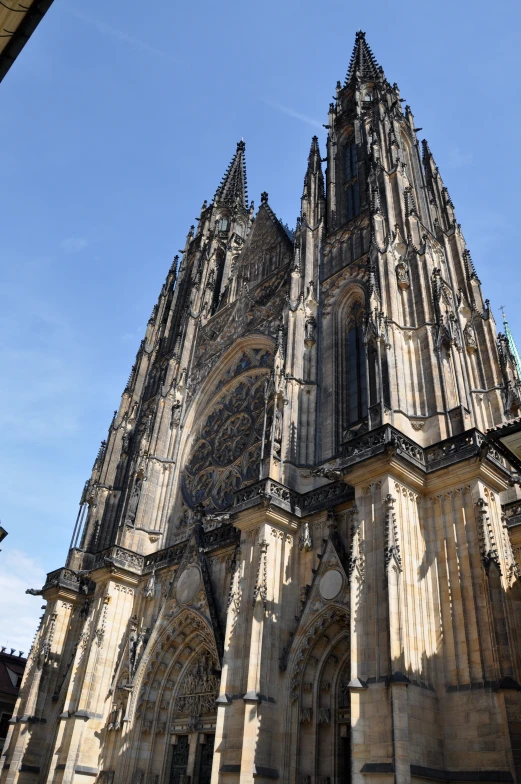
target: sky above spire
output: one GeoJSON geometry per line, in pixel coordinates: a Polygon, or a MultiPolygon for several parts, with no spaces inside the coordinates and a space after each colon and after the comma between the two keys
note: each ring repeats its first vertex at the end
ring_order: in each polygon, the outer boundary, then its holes
{"type": "Polygon", "coordinates": [[[346,76],[345,87],[355,75],[358,72],[363,80],[374,80],[378,77],[379,71],[379,66],[369,46],[366,41],[365,32],[359,30],[356,34],[355,44],[346,76]]]}
{"type": "Polygon", "coordinates": [[[237,204],[247,208],[247,184],[245,154],[245,143],[242,139],[237,145],[237,149],[215,194],[214,201],[227,204],[229,206],[233,206],[237,204]]]}

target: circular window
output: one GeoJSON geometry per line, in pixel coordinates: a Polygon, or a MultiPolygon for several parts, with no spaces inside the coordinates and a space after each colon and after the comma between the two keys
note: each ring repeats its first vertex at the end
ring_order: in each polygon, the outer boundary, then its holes
{"type": "Polygon", "coordinates": [[[209,511],[226,509],[233,501],[233,493],[246,483],[258,481],[261,449],[264,426],[268,435],[271,427],[271,403],[265,420],[265,401],[264,390],[266,378],[265,373],[259,374],[242,374],[233,388],[220,396],[202,423],[183,473],[182,490],[186,504],[191,508],[202,502],[209,511]]]}

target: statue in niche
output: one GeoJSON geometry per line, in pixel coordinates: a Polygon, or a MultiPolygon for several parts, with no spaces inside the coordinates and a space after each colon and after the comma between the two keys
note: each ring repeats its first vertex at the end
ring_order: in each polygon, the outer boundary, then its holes
{"type": "Polygon", "coordinates": [[[312,548],[312,541],[309,523],[305,522],[302,528],[300,537],[299,546],[300,550],[305,552],[309,552],[312,548]]]}
{"type": "Polygon", "coordinates": [[[133,525],[135,521],[138,506],[142,488],[142,478],[137,478],[134,485],[130,499],[128,505],[125,522],[128,525],[133,525]]]}
{"type": "Polygon", "coordinates": [[[349,678],[344,674],[341,678],[339,682],[338,691],[338,706],[342,708],[343,707],[349,707],[350,701],[349,678]]]}
{"type": "Polygon", "coordinates": [[[315,317],[311,316],[306,319],[305,326],[305,345],[309,347],[315,344],[316,340],[316,322],[315,317]]]}
{"type": "Polygon", "coordinates": [[[396,267],[396,272],[398,285],[401,290],[407,290],[410,285],[410,279],[408,266],[403,258],[400,258],[400,260],[396,267]]]}
{"type": "Polygon", "coordinates": [[[144,590],[144,596],[146,599],[150,599],[154,597],[155,593],[156,580],[155,577],[155,569],[154,569],[149,577],[144,590]]]}
{"type": "Polygon", "coordinates": [[[172,429],[178,426],[180,422],[181,414],[181,406],[182,406],[181,402],[177,400],[173,404],[171,412],[171,417],[170,426],[172,429]]]}
{"type": "Polygon", "coordinates": [[[467,350],[468,353],[471,354],[475,353],[477,349],[477,341],[474,328],[470,322],[468,322],[465,327],[464,332],[464,337],[467,350]]]}
{"type": "Polygon", "coordinates": [[[186,528],[190,523],[189,515],[188,510],[185,509],[183,514],[176,526],[176,528],[181,529],[186,528]]]}
{"type": "Polygon", "coordinates": [[[123,703],[114,704],[112,710],[110,714],[110,720],[107,726],[107,731],[117,731],[122,728],[122,723],[124,712],[123,703]]]}
{"type": "Polygon", "coordinates": [[[129,663],[130,675],[132,676],[137,669],[148,640],[148,629],[145,629],[138,633],[135,627],[131,631],[129,638],[129,663]]]}
{"type": "Polygon", "coordinates": [[[273,447],[276,452],[280,450],[282,438],[282,414],[279,408],[276,408],[275,412],[274,433],[274,442],[273,447]]]}
{"type": "Polygon", "coordinates": [[[159,376],[159,390],[161,393],[163,387],[165,383],[168,370],[168,366],[164,365],[161,370],[159,376]]]}
{"type": "Polygon", "coordinates": [[[129,452],[130,445],[131,441],[131,431],[127,431],[123,434],[122,439],[122,454],[128,454],[129,452]]]}

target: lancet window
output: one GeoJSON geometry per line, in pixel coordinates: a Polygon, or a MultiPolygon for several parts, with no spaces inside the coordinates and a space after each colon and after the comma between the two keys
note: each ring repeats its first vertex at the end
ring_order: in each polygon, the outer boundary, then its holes
{"type": "Polygon", "coordinates": [[[216,255],[216,274],[214,280],[214,285],[211,309],[211,316],[217,311],[220,301],[222,281],[225,261],[224,254],[222,251],[218,251],[216,255]]]}
{"type": "Polygon", "coordinates": [[[346,145],[344,152],[344,171],[346,199],[346,220],[350,220],[355,217],[360,213],[360,207],[359,188],[357,174],[358,174],[357,163],[357,151],[355,142],[346,145]]]}
{"type": "Polygon", "coordinates": [[[347,414],[348,424],[352,424],[364,418],[367,414],[368,401],[367,388],[366,355],[363,336],[363,309],[360,303],[356,303],[351,310],[347,328],[347,359],[346,363],[347,373],[347,414]]]}

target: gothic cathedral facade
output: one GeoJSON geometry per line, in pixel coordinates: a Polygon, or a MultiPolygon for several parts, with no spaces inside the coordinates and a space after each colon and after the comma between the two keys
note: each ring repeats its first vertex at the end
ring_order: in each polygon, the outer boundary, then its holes
{"type": "Polygon", "coordinates": [[[521,782],[520,576],[501,505],[515,498],[511,469],[486,440],[487,430],[516,416],[521,406],[521,383],[507,340],[497,332],[450,198],[426,141],[418,143],[413,115],[374,58],[363,33],[358,33],[348,73],[329,108],[325,172],[316,136],[312,141],[295,232],[280,223],[263,192],[257,213],[247,200],[244,142],[240,143],[211,204],[206,204],[166,277],[123,395],[85,487],[66,565],[49,574],[41,592],[48,603],[33,645],[2,760],[1,784],[268,784],[406,784],[413,782],[521,782]]]}

